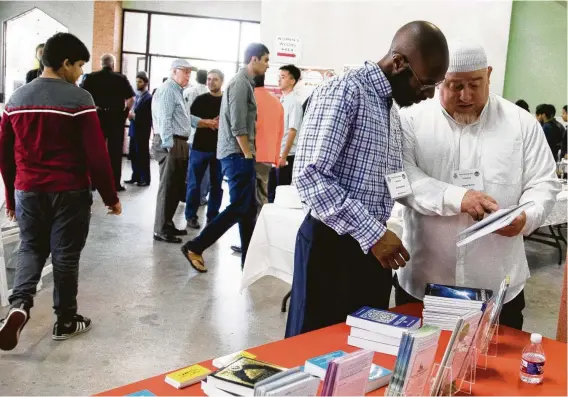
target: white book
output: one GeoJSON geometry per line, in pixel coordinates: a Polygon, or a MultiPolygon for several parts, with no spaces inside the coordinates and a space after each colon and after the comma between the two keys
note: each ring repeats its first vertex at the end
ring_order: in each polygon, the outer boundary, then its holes
{"type": "Polygon", "coordinates": [[[352,336],[348,336],[348,345],[364,349],[395,356],[398,354],[399,346],[395,346],[378,342],[376,342],[352,336]]]}
{"type": "Polygon", "coordinates": [[[350,335],[358,338],[365,339],[370,341],[382,343],[398,347],[400,344],[402,336],[400,337],[392,336],[374,332],[362,329],[355,327],[351,327],[350,335]]]}
{"type": "Polygon", "coordinates": [[[217,358],[212,361],[212,365],[216,368],[220,369],[228,365],[235,360],[240,357],[256,358],[256,356],[246,351],[241,350],[241,351],[236,352],[220,357],[217,358]]]}
{"type": "Polygon", "coordinates": [[[221,389],[219,389],[209,384],[205,381],[201,381],[201,388],[206,395],[209,396],[214,396],[231,397],[236,396],[235,394],[227,392],[221,389]]]}
{"type": "Polygon", "coordinates": [[[278,388],[266,391],[266,396],[315,396],[319,387],[320,381],[319,379],[311,376],[310,377],[304,378],[278,388]]]}
{"type": "Polygon", "coordinates": [[[463,246],[480,238],[496,231],[511,224],[516,217],[520,215],[524,211],[534,205],[534,201],[531,201],[512,208],[506,209],[500,209],[468,228],[458,234],[458,238],[462,238],[457,242],[457,247],[463,246]],[[469,237],[465,237],[468,233],[469,237]]]}

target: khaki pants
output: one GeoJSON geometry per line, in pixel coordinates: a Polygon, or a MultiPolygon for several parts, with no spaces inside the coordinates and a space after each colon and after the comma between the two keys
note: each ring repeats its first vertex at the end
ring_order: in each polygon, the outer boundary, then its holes
{"type": "Polygon", "coordinates": [[[154,233],[167,234],[171,234],[175,227],[173,221],[173,217],[175,213],[181,197],[185,196],[185,183],[188,160],[188,143],[180,139],[174,139],[174,145],[169,152],[160,148],[161,142],[159,134],[155,134],[154,140],[155,157],[159,164],[159,174],[160,178],[156,203],[156,208],[154,228],[154,233]]]}
{"type": "Polygon", "coordinates": [[[260,213],[262,206],[268,202],[268,185],[269,175],[271,168],[271,163],[255,163],[256,179],[256,197],[258,209],[258,213],[260,213]]]}

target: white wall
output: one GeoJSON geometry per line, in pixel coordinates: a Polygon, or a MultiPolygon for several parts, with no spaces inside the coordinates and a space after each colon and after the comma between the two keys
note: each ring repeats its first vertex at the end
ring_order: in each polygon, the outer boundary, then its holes
{"type": "Polygon", "coordinates": [[[224,1],[212,0],[205,0],[203,1],[123,1],[123,8],[141,10],[184,14],[213,17],[256,21],[260,21],[261,13],[261,0],[224,1]]]}
{"type": "Polygon", "coordinates": [[[300,38],[302,42],[302,52],[300,65],[333,68],[339,73],[345,65],[360,65],[366,60],[378,61],[387,53],[393,36],[397,29],[406,23],[415,20],[425,20],[436,24],[444,33],[447,39],[463,36],[474,38],[485,47],[490,63],[493,67],[492,82],[492,91],[501,95],[503,88],[512,4],[512,0],[496,1],[438,1],[432,0],[392,1],[278,1],[263,0],[261,10],[261,40],[270,48],[274,47],[275,36],[286,35],[300,38]]]}
{"type": "MultiPolygon", "coordinates": [[[[73,2],[69,1],[0,1],[0,22],[2,22],[2,28],[5,21],[21,14],[35,7],[40,9],[64,25],[68,27],[70,33],[75,35],[82,40],[90,51],[92,50],[93,38],[93,29],[94,5],[93,1],[77,1],[73,2]]],[[[85,73],[91,71],[91,60],[84,68],[85,73]]],[[[0,33],[0,48],[3,48],[3,28],[0,33]]],[[[0,51],[0,66],[2,62],[3,51],[0,51]]],[[[1,80],[0,78],[0,92],[4,92],[1,80]]],[[[29,54],[31,58],[35,54],[29,54]]],[[[43,38],[40,40],[45,40],[48,38],[43,38]]]]}

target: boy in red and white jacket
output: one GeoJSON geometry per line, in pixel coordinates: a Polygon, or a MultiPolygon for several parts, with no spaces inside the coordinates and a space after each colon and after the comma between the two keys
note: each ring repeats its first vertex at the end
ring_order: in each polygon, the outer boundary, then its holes
{"type": "Polygon", "coordinates": [[[0,322],[0,350],[12,350],[17,344],[20,332],[29,319],[37,284],[48,255],[52,256],[54,283],[54,307],[57,317],[52,336],[53,340],[63,340],[89,330],[92,320],[77,314],[77,300],[79,259],[88,234],[92,202],[91,183],[99,192],[105,204],[113,214],[121,214],[121,205],[116,193],[108,155],[93,100],[89,93],[74,84],[82,74],[82,67],[90,58],[89,51],[79,39],[69,33],[57,33],[46,42],[42,59],[45,69],[39,78],[15,91],[6,105],[0,126],[0,169],[5,186],[7,216],[18,221],[21,242],[17,263],[13,292],[9,299],[11,308],[6,318],[0,322]]]}

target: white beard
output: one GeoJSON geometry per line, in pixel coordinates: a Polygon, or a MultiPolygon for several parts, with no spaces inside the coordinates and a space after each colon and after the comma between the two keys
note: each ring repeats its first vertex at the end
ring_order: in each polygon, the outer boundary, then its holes
{"type": "Polygon", "coordinates": [[[453,116],[454,120],[458,123],[460,124],[467,125],[472,124],[478,120],[479,116],[475,114],[467,113],[461,113],[455,112],[453,116]]]}

